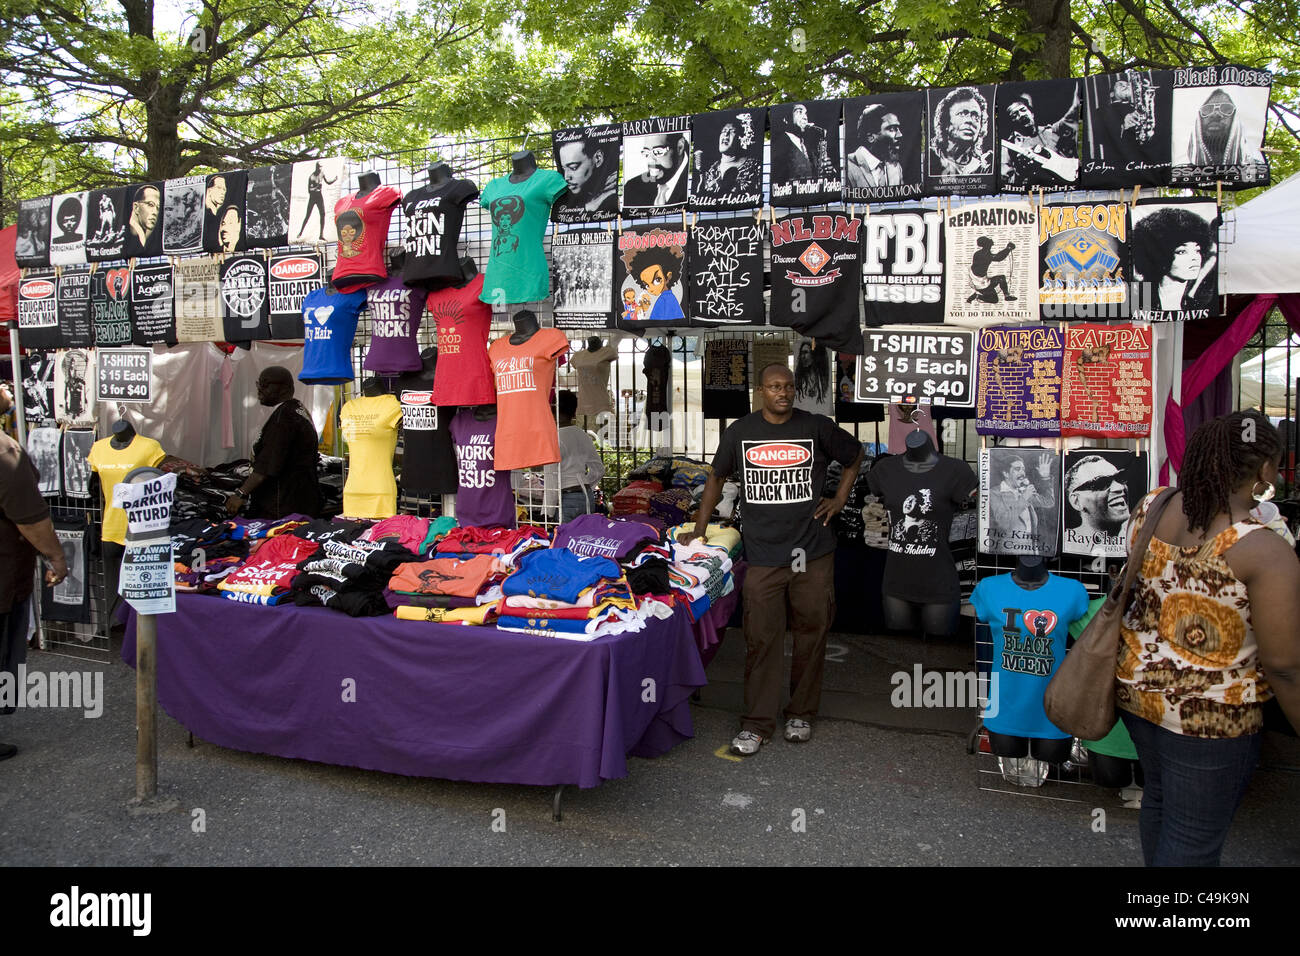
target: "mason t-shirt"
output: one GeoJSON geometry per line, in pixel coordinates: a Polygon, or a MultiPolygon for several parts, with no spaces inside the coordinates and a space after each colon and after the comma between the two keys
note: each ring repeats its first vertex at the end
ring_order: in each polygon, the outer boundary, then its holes
{"type": "Polygon", "coordinates": [[[778,425],[767,421],[760,410],[739,419],[725,430],[713,460],[714,474],[721,478],[737,475],[741,478],[743,510],[742,534],[747,558],[752,565],[770,567],[789,566],[796,557],[795,549],[801,549],[807,562],[834,551],[835,537],[831,528],[813,517],[821,496],[829,463],[832,459],[848,466],[857,456],[862,446],[853,436],[826,417],[794,409],[789,420],[778,425]]]}
{"type": "Polygon", "coordinates": [[[550,277],[543,245],[543,239],[554,200],[568,189],[563,176],[553,170],[536,169],[528,178],[513,184],[507,176],[492,180],[482,192],[480,204],[488,208],[492,221],[492,240],[480,300],[493,305],[538,301],[547,298],[550,292],[550,277]]]}

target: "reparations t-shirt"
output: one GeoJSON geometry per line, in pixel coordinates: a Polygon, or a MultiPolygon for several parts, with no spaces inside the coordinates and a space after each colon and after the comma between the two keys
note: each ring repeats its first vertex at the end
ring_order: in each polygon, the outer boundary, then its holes
{"type": "Polygon", "coordinates": [[[835,537],[830,527],[812,518],[820,499],[829,461],[834,460],[848,466],[857,456],[862,447],[853,436],[826,417],[794,409],[789,420],[778,425],[767,421],[761,411],[745,415],[725,430],[712,463],[714,474],[723,478],[738,474],[742,482],[743,519],[742,532],[746,555],[751,565],[771,567],[788,566],[796,558],[795,549],[801,549],[806,562],[834,551],[835,537]]]}

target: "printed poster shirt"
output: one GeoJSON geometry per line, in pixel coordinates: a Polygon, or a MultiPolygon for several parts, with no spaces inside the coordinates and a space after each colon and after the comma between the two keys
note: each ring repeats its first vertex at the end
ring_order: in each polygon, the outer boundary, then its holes
{"type": "Polygon", "coordinates": [[[398,399],[391,395],[354,398],[345,404],[340,414],[342,436],[348,447],[348,471],[343,493],[343,513],[352,518],[385,518],[395,515],[397,490],[392,464],[397,438],[397,426],[403,415],[398,399]]]}
{"type": "Polygon", "coordinates": [[[342,198],[335,204],[334,215],[338,237],[337,250],[338,257],[331,279],[331,284],[341,291],[351,291],[384,279],[387,275],[384,253],[390,221],[394,208],[401,200],[400,190],[390,186],[380,186],[363,196],[351,195],[342,198]]]}
{"type": "Polygon", "coordinates": [[[770,567],[789,566],[795,548],[802,549],[807,562],[834,551],[835,537],[831,527],[813,519],[831,459],[848,466],[857,456],[861,447],[855,438],[826,417],[794,409],[789,420],[778,425],[767,421],[761,412],[750,413],[726,428],[711,466],[718,477],[740,476],[742,487],[744,548],[751,565],[770,567]]]}
{"type": "Polygon", "coordinates": [[[487,348],[492,316],[491,309],[480,300],[484,279],[481,273],[461,288],[450,287],[429,293],[424,306],[428,319],[436,324],[439,373],[434,383],[434,404],[441,406],[464,406],[496,403],[491,363],[487,348]]]}
{"type": "Polygon", "coordinates": [[[491,305],[540,301],[550,294],[550,277],[543,245],[543,239],[554,200],[568,189],[564,178],[554,170],[536,169],[527,179],[513,184],[508,177],[500,177],[491,181],[483,192],[479,203],[488,208],[493,223],[490,253],[480,298],[491,305]]]}
{"type": "Polygon", "coordinates": [[[1087,612],[1089,600],[1085,587],[1077,581],[1050,574],[1046,582],[1034,590],[1021,588],[1008,573],[979,581],[970,598],[978,619],[989,624],[993,639],[992,675],[996,680],[995,716],[985,716],[983,725],[992,732],[1013,736],[1043,739],[1061,739],[1070,737],[1049,721],[1043,708],[1043,697],[1049,682],[1064,658],[1069,626],[1087,612]]]}
{"type": "Polygon", "coordinates": [[[981,435],[990,434],[1008,437],[1059,437],[1063,343],[1061,330],[1050,326],[982,328],[977,337],[977,363],[976,431],[981,435]]]}
{"type": "Polygon", "coordinates": [[[861,291],[859,219],[841,215],[810,214],[790,216],[775,222],[771,229],[772,260],[771,273],[771,324],[789,327],[834,349],[861,355],[863,346],[859,316],[861,291]]]}
{"type": "Polygon", "coordinates": [[[488,348],[495,378],[498,415],[495,464],[498,470],[512,470],[558,462],[560,458],[557,426],[548,399],[554,382],[556,359],[568,351],[570,343],[560,330],[540,329],[521,345],[511,345],[508,335],[497,340],[488,348]]]}

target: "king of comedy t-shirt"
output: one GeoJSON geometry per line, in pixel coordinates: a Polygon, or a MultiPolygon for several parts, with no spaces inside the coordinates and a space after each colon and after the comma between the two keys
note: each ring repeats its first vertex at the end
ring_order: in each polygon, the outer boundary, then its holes
{"type": "Polygon", "coordinates": [[[540,301],[550,293],[550,280],[543,240],[552,204],[567,188],[564,178],[553,170],[536,169],[529,177],[515,184],[507,176],[492,180],[482,192],[480,203],[488,208],[493,224],[490,254],[480,299],[493,305],[540,301]]]}
{"type": "Polygon", "coordinates": [[[791,565],[799,548],[807,561],[829,554],[835,547],[834,531],[813,517],[820,498],[828,464],[833,459],[847,466],[857,457],[861,447],[855,438],[826,417],[794,409],[789,420],[778,425],[767,421],[760,410],[738,420],[725,430],[712,464],[716,476],[741,475],[743,498],[743,540],[748,561],[755,566],[775,567],[791,565]]]}

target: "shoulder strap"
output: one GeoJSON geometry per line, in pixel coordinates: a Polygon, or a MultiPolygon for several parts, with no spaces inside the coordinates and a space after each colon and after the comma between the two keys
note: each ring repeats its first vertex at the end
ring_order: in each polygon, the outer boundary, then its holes
{"type": "Polygon", "coordinates": [[[1131,590],[1144,559],[1156,526],[1166,507],[1176,492],[1177,488],[1169,487],[1160,493],[1150,504],[1146,510],[1138,536],[1126,562],[1123,583],[1119,598],[1122,607],[1127,601],[1127,596],[1131,590]]]}

